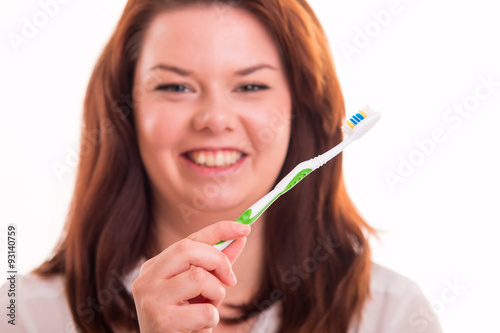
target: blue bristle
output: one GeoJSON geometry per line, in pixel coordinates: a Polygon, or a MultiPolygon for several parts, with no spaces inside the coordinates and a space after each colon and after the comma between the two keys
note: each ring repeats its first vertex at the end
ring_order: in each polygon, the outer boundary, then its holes
{"type": "Polygon", "coordinates": [[[363,115],[362,115],[359,113],[357,113],[356,116],[361,120],[365,119],[364,118],[363,115]]]}
{"type": "Polygon", "coordinates": [[[360,122],[358,121],[354,116],[349,119],[356,125],[360,122]]]}

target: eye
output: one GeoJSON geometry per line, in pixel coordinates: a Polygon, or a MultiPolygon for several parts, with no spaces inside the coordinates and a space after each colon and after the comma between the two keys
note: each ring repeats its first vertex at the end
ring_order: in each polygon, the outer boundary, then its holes
{"type": "Polygon", "coordinates": [[[183,93],[187,92],[192,91],[191,89],[184,85],[180,84],[164,84],[156,87],[155,90],[162,91],[172,92],[177,93],[183,93]]]}
{"type": "Polygon", "coordinates": [[[262,90],[266,90],[270,88],[269,87],[265,85],[257,84],[254,83],[250,84],[246,84],[238,88],[237,91],[248,92],[254,92],[262,90]]]}

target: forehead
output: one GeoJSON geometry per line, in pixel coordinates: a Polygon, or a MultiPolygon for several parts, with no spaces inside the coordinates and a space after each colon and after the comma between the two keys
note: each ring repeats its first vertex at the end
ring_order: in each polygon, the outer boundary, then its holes
{"type": "Polygon", "coordinates": [[[152,21],[147,29],[140,56],[141,61],[146,65],[153,65],[162,61],[176,62],[176,65],[192,68],[197,66],[224,67],[238,67],[247,66],[249,62],[267,62],[278,66],[280,61],[279,53],[274,41],[267,29],[255,16],[243,9],[218,5],[196,5],[164,12],[157,15],[152,21]]]}

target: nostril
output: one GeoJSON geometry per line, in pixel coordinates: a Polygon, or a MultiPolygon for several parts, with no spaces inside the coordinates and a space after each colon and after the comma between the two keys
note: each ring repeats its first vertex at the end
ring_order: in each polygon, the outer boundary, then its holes
{"type": "Polygon", "coordinates": [[[197,113],[193,118],[192,124],[194,129],[198,131],[207,130],[216,133],[224,131],[232,130],[235,128],[236,118],[233,112],[226,110],[222,108],[206,108],[197,113]]]}

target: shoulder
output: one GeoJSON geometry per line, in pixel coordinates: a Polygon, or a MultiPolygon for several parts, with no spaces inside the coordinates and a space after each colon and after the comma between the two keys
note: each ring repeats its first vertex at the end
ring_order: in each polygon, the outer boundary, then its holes
{"type": "MultiPolygon", "coordinates": [[[[53,332],[58,333],[75,332],[73,321],[67,303],[64,288],[64,280],[62,276],[56,276],[49,278],[43,278],[33,274],[27,275],[19,275],[15,276],[15,289],[8,280],[0,289],[0,298],[3,304],[13,304],[12,310],[8,310],[13,314],[14,323],[16,328],[20,328],[24,332],[53,332]]],[[[10,324],[5,320],[0,322],[0,331],[8,331],[12,329],[12,321],[10,324]]]]}
{"type": "Polygon", "coordinates": [[[373,263],[370,286],[370,297],[364,306],[361,321],[356,329],[349,331],[358,333],[373,332],[399,333],[401,332],[438,333],[442,332],[437,316],[433,312],[432,308],[417,284],[409,279],[383,266],[373,263]]]}
{"type": "Polygon", "coordinates": [[[381,294],[399,296],[419,293],[420,289],[416,283],[402,275],[388,268],[372,262],[371,278],[370,289],[372,294],[381,294]]]}
{"type": "MultiPolygon", "coordinates": [[[[35,299],[42,298],[52,298],[57,297],[64,294],[64,289],[63,280],[62,276],[56,276],[49,278],[44,278],[34,274],[30,274],[26,275],[19,275],[15,276],[17,286],[19,295],[25,300],[35,299]]],[[[2,285],[2,289],[9,287],[8,284],[2,285]]]]}

